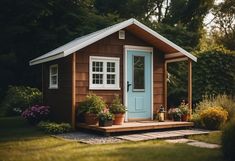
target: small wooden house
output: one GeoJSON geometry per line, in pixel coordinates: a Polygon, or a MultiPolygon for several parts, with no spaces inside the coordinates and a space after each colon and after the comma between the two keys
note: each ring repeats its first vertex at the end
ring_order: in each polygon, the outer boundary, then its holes
{"type": "Polygon", "coordinates": [[[74,126],[76,118],[76,109],[79,103],[85,99],[86,95],[90,92],[102,97],[108,104],[112,102],[114,94],[118,94],[122,99],[123,103],[127,108],[126,121],[153,119],[153,116],[158,110],[161,105],[167,108],[167,63],[188,60],[188,69],[189,73],[188,82],[188,99],[191,109],[192,91],[192,61],[197,61],[197,58],[183,49],[146,26],[134,19],[130,19],[87,35],[78,38],[43,55],[30,61],[30,65],[42,64],[43,103],[52,107],[52,117],[57,120],[69,122],[74,126]]]}

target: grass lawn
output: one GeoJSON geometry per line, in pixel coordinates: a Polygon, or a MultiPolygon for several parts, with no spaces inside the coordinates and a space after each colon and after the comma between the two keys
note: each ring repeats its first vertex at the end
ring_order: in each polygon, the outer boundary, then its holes
{"type": "Polygon", "coordinates": [[[213,132],[207,135],[197,135],[191,136],[188,138],[201,141],[209,143],[220,144],[221,144],[221,134],[223,134],[219,131],[215,131],[217,132],[213,132]]]}
{"type": "Polygon", "coordinates": [[[185,144],[172,144],[161,141],[130,142],[113,144],[99,145],[89,145],[83,144],[73,141],[68,141],[57,139],[39,132],[36,128],[29,126],[19,118],[0,118],[0,161],[4,160],[5,161],[9,160],[14,161],[50,161],[48,160],[57,161],[100,161],[126,161],[130,160],[137,161],[196,161],[206,161],[210,160],[217,161],[223,161],[222,154],[220,149],[206,149],[189,146],[185,144]]]}

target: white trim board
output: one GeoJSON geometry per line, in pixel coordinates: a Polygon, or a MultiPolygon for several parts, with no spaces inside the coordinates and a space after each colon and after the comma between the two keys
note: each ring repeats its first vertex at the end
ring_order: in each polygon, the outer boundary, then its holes
{"type": "Polygon", "coordinates": [[[81,49],[98,41],[114,33],[127,27],[131,25],[135,25],[152,35],[156,38],[167,44],[181,53],[194,61],[198,61],[196,57],[177,45],[172,42],[159,34],[153,30],[141,23],[135,19],[132,18],[130,19],[122,22],[106,28],[92,33],[82,37],[76,39],[68,43],[53,50],[52,51],[32,60],[28,63],[31,65],[34,65],[42,63],[47,62],[60,58],[65,57],[81,49]]]}
{"type": "MultiPolygon", "coordinates": [[[[153,89],[154,91],[153,84],[153,48],[151,47],[135,46],[128,45],[124,45],[124,51],[123,67],[124,65],[123,72],[123,102],[126,107],[127,107],[128,103],[127,96],[127,52],[128,50],[135,51],[147,51],[151,53],[151,103],[150,101],[151,106],[151,110],[150,112],[151,116],[151,120],[153,120],[153,89]]],[[[125,120],[127,123],[128,119],[128,112],[126,112],[125,116],[125,120]]]]}

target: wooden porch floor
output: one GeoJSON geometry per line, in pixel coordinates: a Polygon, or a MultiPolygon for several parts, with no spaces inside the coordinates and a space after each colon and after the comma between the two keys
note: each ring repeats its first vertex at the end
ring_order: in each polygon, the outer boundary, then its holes
{"type": "Polygon", "coordinates": [[[109,127],[100,127],[96,125],[88,125],[84,123],[81,123],[77,124],[77,128],[85,129],[88,130],[101,132],[106,134],[122,132],[126,132],[141,131],[147,130],[162,129],[178,128],[189,127],[193,127],[194,124],[191,122],[170,121],[161,122],[153,121],[137,121],[135,122],[127,122],[122,125],[113,125],[109,127]]]}

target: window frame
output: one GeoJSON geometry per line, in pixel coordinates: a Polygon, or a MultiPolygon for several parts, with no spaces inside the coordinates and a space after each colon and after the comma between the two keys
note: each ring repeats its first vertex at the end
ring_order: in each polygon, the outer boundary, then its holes
{"type": "Polygon", "coordinates": [[[145,60],[145,56],[133,55],[132,58],[132,62],[133,60],[132,65],[132,71],[133,69],[132,74],[133,87],[132,90],[134,92],[144,92],[146,87],[145,86],[145,65],[146,67],[145,60]],[[143,83],[143,88],[135,88],[135,63],[134,65],[135,61],[134,59],[135,57],[139,57],[143,58],[143,64],[144,62],[143,67],[143,78],[144,76],[143,83]]]}
{"type": "Polygon", "coordinates": [[[89,67],[89,89],[92,90],[120,90],[120,58],[118,57],[112,57],[94,56],[90,56],[89,67]],[[93,62],[103,62],[103,68],[102,72],[93,72],[92,70],[93,66],[93,62]],[[103,76],[103,83],[101,84],[93,84],[93,74],[102,74],[103,76]],[[107,76],[108,74],[115,75],[115,84],[107,84],[107,76]],[[113,72],[108,72],[107,69],[107,63],[111,62],[109,63],[115,63],[115,71],[113,72]]]}
{"type": "Polygon", "coordinates": [[[58,89],[58,75],[59,77],[58,70],[58,64],[52,64],[54,65],[50,65],[49,68],[49,89],[58,89]],[[56,84],[52,84],[52,77],[55,76],[56,76],[56,84]],[[56,74],[52,74],[52,68],[55,68],[56,66],[57,72],[56,74]]]}

